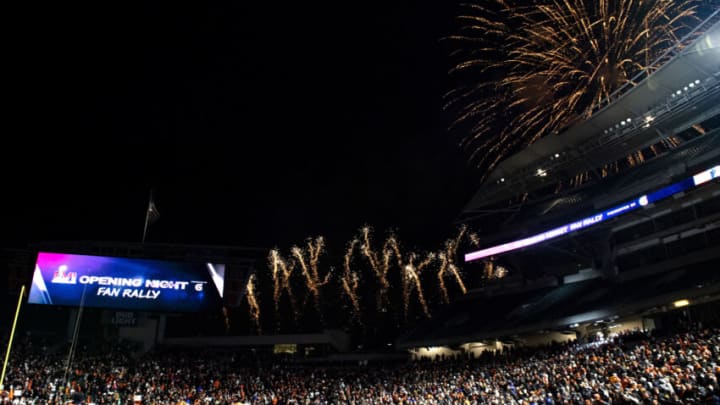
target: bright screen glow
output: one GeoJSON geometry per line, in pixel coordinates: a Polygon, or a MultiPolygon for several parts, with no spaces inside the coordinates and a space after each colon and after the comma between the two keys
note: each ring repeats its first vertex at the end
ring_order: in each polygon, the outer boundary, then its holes
{"type": "Polygon", "coordinates": [[[588,217],[532,236],[465,254],[465,263],[534,245],[596,224],[637,209],[698,185],[720,177],[720,164],[677,183],[668,186],[649,194],[641,196],[635,199],[588,217]]]}
{"type": "Polygon", "coordinates": [[[40,252],[36,261],[28,303],[48,305],[73,306],[166,312],[194,312],[216,307],[222,304],[225,265],[214,263],[195,263],[58,253],[40,252]]]}

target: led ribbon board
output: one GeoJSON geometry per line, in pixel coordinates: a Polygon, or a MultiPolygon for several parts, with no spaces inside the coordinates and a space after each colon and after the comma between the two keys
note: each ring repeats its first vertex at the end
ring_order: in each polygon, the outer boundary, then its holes
{"type": "Polygon", "coordinates": [[[194,312],[218,307],[222,304],[225,264],[183,262],[40,252],[36,261],[28,303],[48,305],[72,306],[165,312],[194,312]]]}
{"type": "Polygon", "coordinates": [[[532,236],[465,254],[465,263],[534,245],[596,224],[632,211],[665,198],[720,177],[720,164],[691,177],[635,199],[588,217],[532,236]]]}

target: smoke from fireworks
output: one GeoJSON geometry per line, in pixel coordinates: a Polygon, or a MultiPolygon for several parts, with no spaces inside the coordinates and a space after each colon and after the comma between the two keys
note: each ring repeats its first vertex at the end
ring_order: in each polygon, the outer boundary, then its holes
{"type": "MultiPolygon", "coordinates": [[[[457,250],[467,230],[467,226],[461,226],[457,237],[446,241],[444,250],[437,255],[440,262],[437,274],[438,280],[438,285],[440,290],[442,302],[447,304],[450,301],[448,292],[445,283],[445,277],[449,274],[454,277],[463,294],[467,293],[467,290],[460,274],[458,268],[455,264],[455,258],[457,255],[457,250]]],[[[471,240],[473,240],[473,236],[471,233],[471,240]]]]}
{"type": "Polygon", "coordinates": [[[351,270],[352,257],[356,246],[360,241],[357,239],[353,239],[349,244],[343,260],[343,273],[341,279],[341,285],[352,305],[354,315],[356,319],[360,319],[360,304],[357,291],[359,286],[359,277],[357,273],[351,270]]]}
{"type": "Polygon", "coordinates": [[[559,132],[572,123],[590,116],[616,89],[630,82],[635,75],[644,70],[666,49],[677,42],[688,29],[688,23],[697,21],[696,12],[701,0],[619,0],[615,1],[563,0],[549,0],[528,5],[518,0],[492,0],[466,6],[467,13],[459,16],[460,28],[456,35],[445,38],[455,46],[451,55],[458,58],[449,73],[461,83],[446,95],[446,107],[457,114],[451,126],[465,125],[469,132],[460,145],[470,151],[470,160],[489,171],[501,160],[516,149],[532,143],[546,135],[559,132]]]}
{"type": "Polygon", "coordinates": [[[250,316],[258,332],[261,333],[260,320],[260,308],[258,304],[256,295],[255,274],[251,274],[248,280],[246,287],[246,295],[249,307],[250,316]]]}

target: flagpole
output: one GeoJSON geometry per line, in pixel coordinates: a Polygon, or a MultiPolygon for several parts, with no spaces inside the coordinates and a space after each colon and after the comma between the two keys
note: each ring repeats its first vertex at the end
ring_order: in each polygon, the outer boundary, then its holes
{"type": "Polygon", "coordinates": [[[87,284],[83,285],[83,291],[81,297],[80,303],[75,322],[72,340],[67,360],[63,381],[64,384],[67,385],[67,378],[70,367],[76,350],[77,344],[77,340],[79,336],[80,324],[83,312],[86,294],[87,284]]]}
{"type": "Polygon", "coordinates": [[[144,225],[144,229],[142,239],[142,244],[144,244],[146,239],[147,232],[150,213],[150,210],[153,198],[153,193],[151,189],[148,202],[148,206],[146,210],[146,213],[144,225]]]}
{"type": "Polygon", "coordinates": [[[2,373],[0,375],[0,390],[4,390],[4,380],[6,372],[6,368],[8,363],[14,336],[15,331],[24,293],[25,289],[25,285],[22,285],[14,319],[9,340],[3,365],[2,369],[2,373]]]}
{"type": "Polygon", "coordinates": [[[142,239],[142,244],[146,243],[145,242],[147,232],[149,216],[149,210],[147,210],[145,219],[144,228],[142,239]]]}

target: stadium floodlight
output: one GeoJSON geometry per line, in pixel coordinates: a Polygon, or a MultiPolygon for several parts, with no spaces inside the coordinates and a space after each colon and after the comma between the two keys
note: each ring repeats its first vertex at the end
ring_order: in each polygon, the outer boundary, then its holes
{"type": "Polygon", "coordinates": [[[690,304],[689,300],[685,299],[680,299],[682,300],[677,300],[673,302],[673,306],[676,308],[684,307],[689,305],[690,304]]]}
{"type": "Polygon", "coordinates": [[[651,124],[652,121],[654,121],[654,117],[650,115],[649,115],[644,118],[645,124],[644,123],[643,128],[649,128],[651,124]]]}

